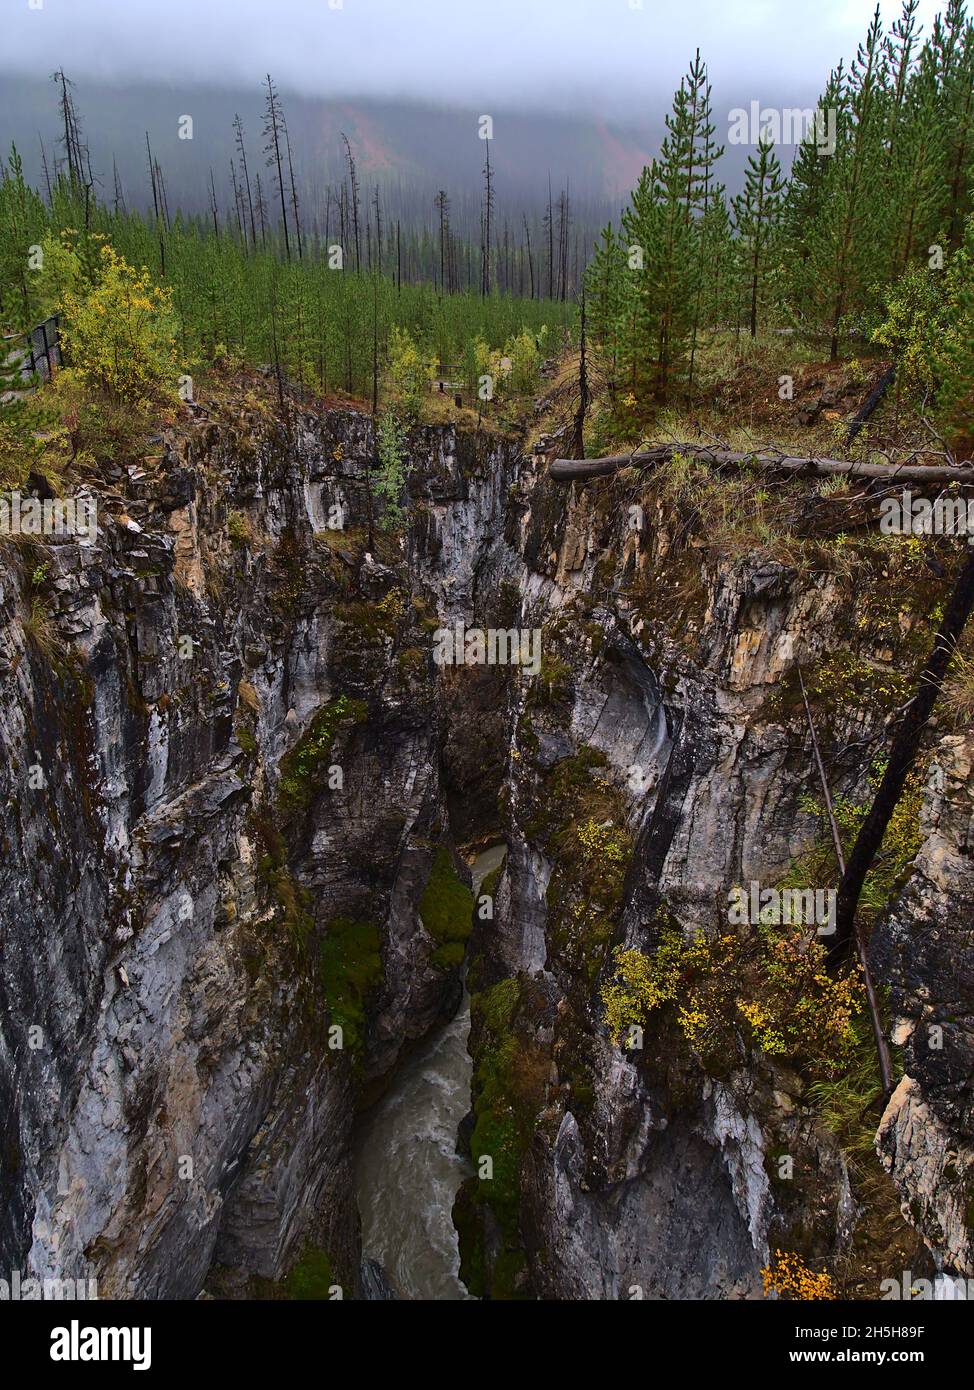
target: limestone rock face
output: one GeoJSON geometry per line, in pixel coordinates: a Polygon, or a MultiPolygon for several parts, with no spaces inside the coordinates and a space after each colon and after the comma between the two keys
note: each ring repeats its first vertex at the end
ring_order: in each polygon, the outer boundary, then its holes
{"type": "MultiPolygon", "coordinates": [[[[481,1292],[551,1299],[760,1297],[762,1267],[777,1245],[826,1260],[844,1253],[859,1217],[843,1152],[817,1121],[799,1076],[765,1056],[707,1072],[674,1028],[661,1028],[636,1055],[609,1042],[599,993],[616,944],[652,951],[664,922],[688,932],[725,923],[729,888],[753,880],[772,885],[815,840],[817,785],[794,675],[829,656],[850,604],[834,574],[800,574],[765,555],[718,556],[682,545],[676,520],[651,506],[637,529],[621,492],[555,486],[517,441],[432,426],[409,433],[411,522],[407,536],[365,535],[365,465],[375,456],[369,418],[351,411],[293,412],[287,428],[244,407],[168,439],[160,468],[103,503],[93,546],[62,541],[4,555],[0,593],[0,1265],[47,1277],[97,1278],[101,1294],[157,1298],[250,1292],[283,1279],[309,1245],[325,1250],[347,1297],[387,1298],[381,1269],[362,1265],[351,1166],[354,1109],[388,1084],[403,1053],[458,1006],[460,969],[420,910],[438,850],[503,834],[508,858],[471,939],[475,1089],[484,1087],[486,1021],[475,1002],[499,985],[517,1066],[515,1102],[532,1118],[507,1203],[457,1207],[478,1223],[481,1292]],[[455,624],[541,635],[541,667],[436,665],[435,633],[455,624]],[[573,816],[622,864],[610,900],[596,902],[564,847],[573,816]],[[320,962],[336,931],[361,954],[346,980],[320,962]]],[[[946,1270],[971,1271],[973,1000],[971,740],[943,742],[915,871],[872,945],[877,976],[890,984],[907,1074],[882,1121],[881,1149],[908,1213],[946,1270]]],[[[828,728],[834,792],[859,791],[879,714],[850,697],[828,728]]],[[[901,615],[863,666],[886,672],[915,620],[901,615]]]]}
{"type": "Polygon", "coordinates": [[[947,1274],[972,1276],[971,1239],[971,1195],[974,1190],[974,1157],[969,1140],[966,1144],[944,1124],[934,1109],[926,1103],[919,1085],[911,1076],[904,1076],[891,1098],[883,1119],[879,1136],[881,1158],[903,1195],[904,1216],[915,1224],[947,1274]]]}
{"type": "Polygon", "coordinates": [[[0,577],[0,796],[4,854],[0,858],[0,1264],[35,1275],[97,1279],[101,1296],[196,1297],[213,1269],[224,1289],[245,1291],[254,1279],[280,1280],[308,1243],[324,1247],[348,1297],[358,1292],[360,1261],[350,1142],[356,1095],[386,1079],[404,1048],[457,1006],[459,970],[438,965],[418,911],[436,844],[451,837],[440,767],[441,719],[428,629],[438,601],[468,603],[475,561],[515,452],[508,444],[484,450],[445,431],[416,432],[415,487],[449,522],[419,539],[411,567],[397,541],[384,542],[385,561],[365,556],[360,536],[327,527],[336,514],[365,516],[363,466],[374,450],[367,417],[335,412],[293,417],[290,431],[247,418],[170,438],[164,463],[121,503],[103,497],[98,538],[90,547],[63,540],[19,554],[8,548],[0,577]],[[379,967],[357,1049],[334,1049],[317,947],[333,918],[360,918],[376,925],[379,967]],[[324,765],[288,791],[288,758],[342,699],[324,765]],[[31,600],[39,597],[48,616],[42,636],[31,628],[31,600]],[[329,787],[328,767],[341,768],[340,786],[329,787]]]}
{"type": "MultiPolygon", "coordinates": [[[[491,921],[475,932],[473,976],[488,1003],[474,1011],[475,1118],[478,1076],[492,1078],[504,1059],[490,1033],[489,1009],[503,1003],[521,1061],[509,1065],[511,1108],[536,1117],[522,1123],[517,1232],[502,1200],[484,1215],[468,1272],[495,1296],[562,1298],[760,1298],[761,1270],[776,1247],[830,1262],[846,1254],[860,1215],[844,1154],[806,1099],[800,1078],[765,1055],[708,1074],[673,1028],[645,1036],[642,1052],[625,1054],[606,1039],[599,993],[612,943],[652,952],[664,922],[689,932],[726,927],[729,888],[752,881],[773,885],[814,842],[818,824],[808,808],[820,795],[797,684],[796,662],[808,672],[826,659],[849,618],[849,599],[834,574],[802,575],[758,554],[735,558],[677,551],[674,518],[649,511],[633,531],[631,486],[613,498],[594,488],[563,493],[529,466],[520,473],[508,523],[523,569],[496,551],[481,575],[501,589],[503,563],[521,591],[520,625],[542,630],[545,653],[540,690],[520,684],[512,693],[511,761],[503,801],[508,854],[491,921]],[[594,807],[592,827],[626,826],[633,848],[614,902],[597,901],[564,852],[570,817],[582,818],[594,807]],[[516,980],[517,993],[497,993],[516,980]]],[[[828,746],[856,749],[829,768],[833,792],[860,793],[876,711],[851,698],[834,702],[828,746]]],[[[457,1210],[461,1226],[478,1220],[478,1191],[469,1185],[457,1210]]],[[[884,635],[869,659],[880,671],[891,654],[884,635]]]]}
{"type": "Polygon", "coordinates": [[[892,1006],[897,1018],[895,1040],[903,1045],[905,1075],[891,1100],[880,1129],[880,1152],[901,1191],[905,1212],[950,1274],[974,1275],[974,860],[974,802],[970,778],[974,760],[974,735],[946,735],[937,747],[921,812],[922,843],[911,877],[893,910],[874,939],[872,953],[878,976],[892,985],[892,1006]]]}

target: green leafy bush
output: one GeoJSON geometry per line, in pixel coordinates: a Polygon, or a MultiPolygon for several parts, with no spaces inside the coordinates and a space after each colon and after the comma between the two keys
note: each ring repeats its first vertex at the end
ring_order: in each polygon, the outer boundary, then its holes
{"type": "Polygon", "coordinates": [[[937,344],[942,334],[944,307],[942,289],[934,273],[925,268],[913,267],[887,293],[886,318],[873,334],[873,341],[891,350],[896,360],[898,388],[920,391],[930,390],[934,386],[937,344]]]}

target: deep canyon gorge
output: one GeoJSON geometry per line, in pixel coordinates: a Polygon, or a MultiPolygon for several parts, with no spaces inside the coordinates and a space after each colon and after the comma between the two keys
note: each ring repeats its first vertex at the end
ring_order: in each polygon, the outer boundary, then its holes
{"type": "MultiPolygon", "coordinates": [[[[430,424],[409,431],[409,527],[367,542],[366,466],[376,453],[368,414],[289,403],[283,417],[262,382],[197,408],[194,422],[162,430],[152,466],[103,485],[95,544],[65,538],[22,550],[2,576],[0,1075],[0,1264],[43,1278],[96,1278],[103,1298],[274,1297],[314,1270],[345,1298],[687,1299],[761,1297],[761,1271],[776,1247],[846,1265],[860,1297],[878,1297],[884,1269],[869,1242],[870,1206],[796,1071],[764,1052],[707,1067],[666,1020],[630,1052],[607,1036],[600,996],[617,945],[652,950],[666,923],[688,932],[721,924],[732,884],[777,881],[815,842],[817,781],[795,677],[850,639],[892,667],[918,639],[925,589],[890,623],[883,573],[850,576],[713,553],[632,478],[570,488],[547,477],[549,451],[516,435],[430,424]],[[435,630],[453,624],[541,632],[540,674],[509,665],[437,666],[435,630]],[[32,573],[43,559],[54,610],[56,652],[41,652],[26,631],[32,573]],[[576,824],[612,829],[587,860],[568,832],[576,824]],[[406,1235],[427,1187],[436,1222],[406,1235]],[[425,1242],[437,1246],[428,1269],[396,1265],[425,1242]]],[[[943,731],[922,798],[920,854],[870,943],[873,971],[890,996],[902,1066],[877,1130],[882,1173],[914,1271],[974,1276],[974,1122],[968,1092],[974,1061],[974,959],[970,939],[973,737],[943,731]]],[[[860,790],[879,721],[852,693],[831,706],[829,775],[838,794],[860,790]]]]}

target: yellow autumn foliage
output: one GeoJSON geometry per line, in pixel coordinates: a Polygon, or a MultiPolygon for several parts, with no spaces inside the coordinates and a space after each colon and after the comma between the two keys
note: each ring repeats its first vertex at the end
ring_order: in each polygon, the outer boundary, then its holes
{"type": "Polygon", "coordinates": [[[389,345],[388,387],[391,400],[402,416],[409,420],[417,419],[430,390],[431,368],[422,351],[407,330],[394,325],[391,331],[389,345]]]}
{"type": "Polygon", "coordinates": [[[621,1043],[634,1027],[644,1028],[655,1009],[674,1004],[677,1024],[689,1044],[706,1061],[727,1062],[749,1044],[768,1054],[811,1062],[820,1073],[829,1074],[840,1066],[855,1042],[853,1022],[863,1006],[862,977],[857,967],[835,976],[827,972],[825,947],[793,928],[763,928],[752,938],[729,933],[685,939],[680,931],[665,930],[652,957],[636,949],[616,949],[612,977],[601,989],[605,1023],[614,1042],[621,1043]]]}
{"type": "Polygon", "coordinates": [[[178,322],[173,306],[172,291],[153,284],[146,269],[133,269],[108,243],[100,247],[93,284],[64,274],[62,333],[70,372],[84,387],[103,392],[116,403],[141,408],[157,403],[178,401],[178,378],[184,367],[178,361],[176,346],[178,322]]]}
{"type": "Polygon", "coordinates": [[[768,1267],[761,1270],[765,1296],[774,1293],[780,1299],[789,1301],[834,1300],[837,1296],[833,1280],[828,1273],[814,1273],[798,1255],[778,1249],[774,1252],[768,1267]]]}

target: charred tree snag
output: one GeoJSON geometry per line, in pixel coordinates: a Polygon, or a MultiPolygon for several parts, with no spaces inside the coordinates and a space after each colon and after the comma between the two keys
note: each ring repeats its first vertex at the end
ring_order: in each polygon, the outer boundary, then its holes
{"type": "Polygon", "coordinates": [[[578,401],[572,424],[570,443],[572,454],[580,458],[584,452],[584,424],[590,401],[590,395],[588,381],[586,343],[586,313],[584,290],[580,300],[580,351],[578,381],[578,401]]]}
{"type": "Polygon", "coordinates": [[[879,405],[895,379],[895,366],[890,366],[882,375],[867,397],[865,401],[850,425],[846,440],[846,448],[851,445],[867,421],[879,405]]]}
{"type": "Polygon", "coordinates": [[[913,697],[907,707],[891,744],[888,765],[869,812],[861,827],[839,884],[836,913],[836,935],[830,953],[836,959],[847,953],[854,936],[854,919],[865,878],[881,846],[888,824],[902,793],[908,775],[918,754],[924,729],[940,693],[949,664],[974,604],[974,553],[968,553],[949,600],[929,657],[913,697]]]}

